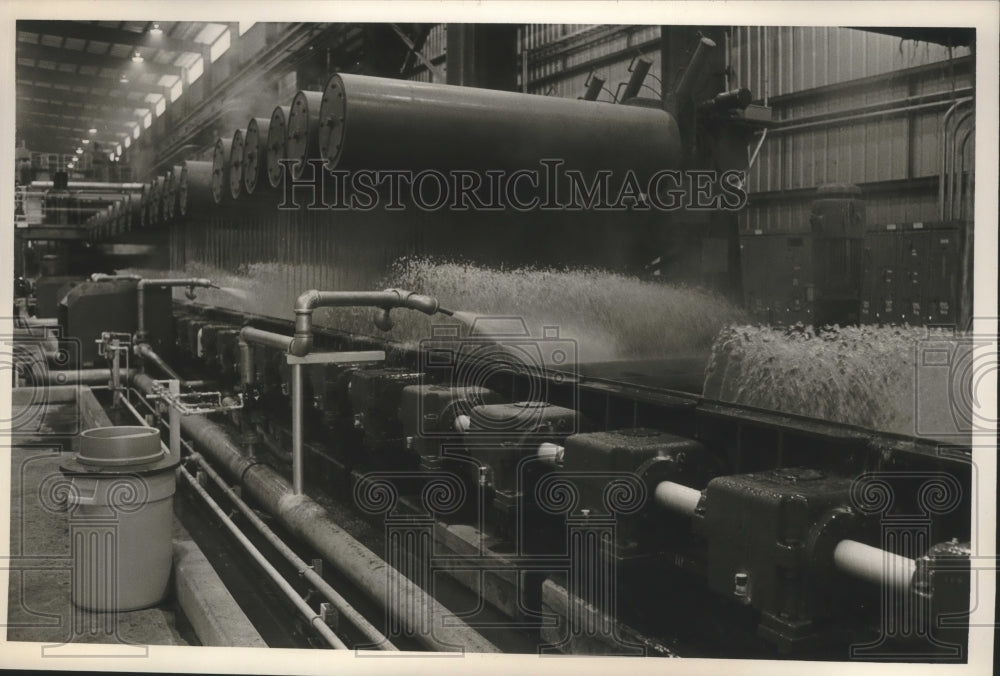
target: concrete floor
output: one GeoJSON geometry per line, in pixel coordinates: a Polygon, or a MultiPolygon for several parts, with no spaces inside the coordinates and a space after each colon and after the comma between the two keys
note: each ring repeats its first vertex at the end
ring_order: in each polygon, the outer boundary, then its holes
{"type": "Polygon", "coordinates": [[[11,512],[10,583],[8,601],[7,640],[52,644],[84,643],[151,645],[188,645],[198,642],[189,631],[178,629],[178,619],[184,627],[187,621],[179,615],[172,597],[154,608],[120,613],[94,613],[75,608],[71,601],[71,566],[68,514],[53,508],[50,489],[60,477],[59,464],[69,456],[56,445],[40,445],[45,438],[18,439],[19,445],[12,448],[11,483],[11,512]]]}

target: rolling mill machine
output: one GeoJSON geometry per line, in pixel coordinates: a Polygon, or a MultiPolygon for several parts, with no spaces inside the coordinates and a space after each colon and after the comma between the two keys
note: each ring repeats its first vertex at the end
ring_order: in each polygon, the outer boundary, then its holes
{"type": "MultiPolygon", "coordinates": [[[[580,171],[587,184],[608,170],[607,196],[627,191],[630,170],[644,187],[658,170],[746,169],[748,144],[756,127],[746,91],[723,92],[709,67],[713,41],[703,37],[692,49],[690,62],[664,102],[633,96],[618,105],[335,73],[321,92],[303,91],[215,143],[210,159],[184,161],[93,223],[93,239],[158,238],[164,255],[146,267],[179,271],[195,261],[233,274],[263,261],[289,264],[278,309],[199,304],[194,295],[224,284],[201,276],[107,275],[65,282],[58,292],[60,337],[78,340],[75,364],[81,380],[111,384],[114,406],[125,420],[136,400],[157,402],[146,422],[162,422],[185,463],[262,510],[386,610],[385,618],[370,621],[338,608],[371,647],[409,639],[431,650],[493,651],[504,647],[476,612],[458,612],[430,594],[441,576],[472,592],[505,630],[526,634],[544,651],[583,653],[962,660],[965,633],[959,624],[943,629],[929,619],[969,609],[971,446],[897,435],[712,401],[661,382],[588,371],[573,342],[553,326],[534,336],[518,318],[481,316],[478,309],[397,287],[373,292],[393,260],[414,255],[634,271],[647,264],[650,251],[666,252],[665,278],[733,290],[739,275],[734,215],[726,210],[634,208],[653,197],[643,188],[628,209],[515,208],[534,197],[527,179],[509,187],[501,210],[453,209],[330,207],[341,187],[335,172],[435,171],[461,177],[469,203],[490,197],[490,174],[557,167],[580,171]],[[691,222],[724,244],[713,280],[685,277],[685,233],[691,222]],[[385,552],[376,555],[329,515],[327,500],[342,501],[381,530],[385,552]],[[393,340],[392,326],[410,313],[426,315],[432,331],[417,344],[393,340]],[[329,308],[361,308],[365,326],[347,331],[323,313],[329,308]]],[[[376,185],[370,195],[385,203],[406,202],[389,185],[376,185]]],[[[555,174],[549,190],[574,195],[573,178],[555,174]]],[[[329,600],[338,593],[318,579],[316,586],[329,600]]]]}

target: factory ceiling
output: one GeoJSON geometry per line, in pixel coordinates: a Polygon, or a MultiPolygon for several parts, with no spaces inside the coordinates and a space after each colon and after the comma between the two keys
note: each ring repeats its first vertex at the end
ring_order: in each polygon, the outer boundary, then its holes
{"type": "Polygon", "coordinates": [[[210,63],[213,49],[217,49],[230,25],[225,23],[129,21],[54,21],[22,20],[17,22],[16,63],[16,136],[33,152],[72,154],[92,143],[105,152],[112,150],[143,128],[180,94],[192,69],[201,70],[210,63]]]}

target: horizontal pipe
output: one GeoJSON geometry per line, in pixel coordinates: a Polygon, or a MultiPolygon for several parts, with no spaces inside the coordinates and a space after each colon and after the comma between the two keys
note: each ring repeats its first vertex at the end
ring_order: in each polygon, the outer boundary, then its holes
{"type": "Polygon", "coordinates": [[[893,108],[858,114],[849,114],[841,117],[827,118],[799,123],[792,121],[786,126],[771,127],[771,133],[776,134],[807,129],[838,125],[850,122],[857,122],[875,118],[879,118],[941,108],[949,104],[952,100],[943,100],[911,105],[897,108],[893,108]]]}
{"type": "Polygon", "coordinates": [[[541,443],[537,451],[537,458],[541,461],[549,465],[558,466],[562,465],[565,451],[563,446],[549,442],[541,443]]]}
{"type": "MultiPolygon", "coordinates": [[[[44,368],[32,373],[33,385],[78,385],[82,386],[105,385],[111,380],[111,369],[100,368],[55,370],[44,368]]],[[[123,368],[122,374],[132,378],[137,372],[134,368],[126,372],[123,368]]]]}
{"type": "MultiPolygon", "coordinates": [[[[294,535],[304,540],[349,579],[400,620],[402,625],[428,648],[438,651],[498,652],[497,647],[337,525],[323,508],[305,495],[294,496],[288,482],[270,467],[246,458],[223,429],[203,416],[185,416],[181,422],[183,433],[194,442],[195,446],[218,462],[231,477],[239,478],[244,489],[294,535]],[[428,618],[433,626],[425,626],[428,618]]],[[[153,391],[154,383],[143,374],[135,377],[136,387],[147,393],[153,391]]]]}
{"type": "Polygon", "coordinates": [[[236,525],[209,494],[185,468],[181,467],[179,473],[199,495],[217,517],[268,576],[282,591],[329,645],[337,649],[348,649],[347,645],[338,637],[322,619],[281,575],[240,529],[236,525]]]}
{"type": "MultiPolygon", "coordinates": [[[[372,641],[373,646],[383,650],[394,651],[399,650],[321,576],[303,560],[278,536],[259,517],[229,486],[203,457],[195,453],[190,456],[206,474],[278,553],[286,559],[306,581],[326,597],[343,617],[362,632],[368,640],[372,641]]],[[[182,442],[189,449],[189,444],[182,442]]]]}
{"type": "MultiPolygon", "coordinates": [[[[248,553],[296,607],[305,618],[313,625],[328,644],[337,649],[348,649],[346,645],[313,610],[240,529],[236,525],[230,517],[187,470],[182,465],[178,470],[179,475],[183,477],[248,553]]],[[[143,426],[152,427],[139,412],[128,401],[123,399],[122,403],[143,426]]],[[[222,487],[231,494],[233,493],[223,483],[222,487]]],[[[214,477],[219,476],[213,472],[214,477]]]]}
{"type": "Polygon", "coordinates": [[[846,539],[839,542],[834,549],[834,563],[838,570],[853,577],[880,585],[893,587],[902,591],[909,591],[917,563],[912,559],[891,553],[882,549],[851,540],[846,539]]]}
{"type": "MultiPolygon", "coordinates": [[[[293,341],[292,337],[263,330],[248,326],[244,326],[240,332],[240,342],[247,344],[248,355],[249,357],[249,344],[256,344],[288,352],[293,341]]],[[[243,354],[243,349],[241,345],[241,358],[243,354]]]]}
{"type": "Polygon", "coordinates": [[[654,491],[654,499],[658,504],[667,509],[685,516],[693,517],[697,506],[701,499],[702,495],[700,491],[674,482],[664,481],[658,484],[654,491]]]}
{"type": "Polygon", "coordinates": [[[302,358],[311,352],[313,342],[312,325],[312,315],[315,309],[321,307],[373,307],[380,308],[386,312],[376,321],[376,325],[386,331],[391,325],[387,312],[394,308],[404,308],[416,310],[429,315],[442,311],[437,300],[429,296],[399,289],[389,289],[382,291],[327,291],[309,290],[299,296],[294,307],[295,317],[295,335],[288,349],[289,353],[302,358]]]}
{"type": "MultiPolygon", "coordinates": [[[[144,191],[147,186],[143,183],[136,183],[132,182],[120,183],[90,182],[88,181],[69,181],[67,185],[67,189],[91,189],[109,191],[144,191]]],[[[54,188],[54,181],[33,181],[29,184],[31,188],[54,188]]]]}

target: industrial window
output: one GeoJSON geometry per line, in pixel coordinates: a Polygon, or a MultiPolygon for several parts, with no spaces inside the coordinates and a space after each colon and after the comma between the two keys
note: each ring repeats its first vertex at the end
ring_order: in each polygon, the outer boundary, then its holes
{"type": "Polygon", "coordinates": [[[221,35],[211,46],[209,51],[210,61],[214,62],[230,48],[231,42],[230,30],[225,30],[221,35]]]}
{"type": "Polygon", "coordinates": [[[204,67],[204,60],[202,57],[198,57],[187,70],[187,75],[188,83],[191,84],[197,81],[203,73],[204,67]]]}

